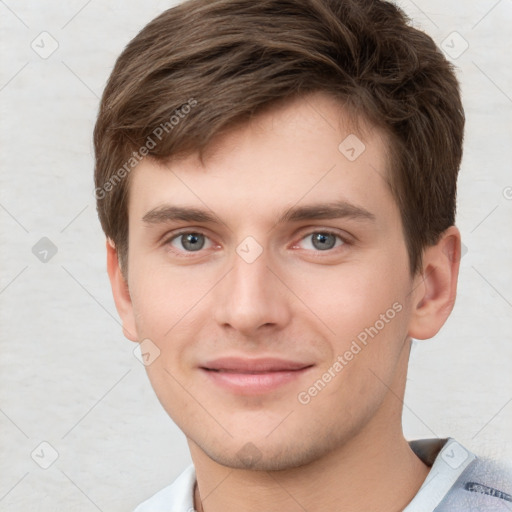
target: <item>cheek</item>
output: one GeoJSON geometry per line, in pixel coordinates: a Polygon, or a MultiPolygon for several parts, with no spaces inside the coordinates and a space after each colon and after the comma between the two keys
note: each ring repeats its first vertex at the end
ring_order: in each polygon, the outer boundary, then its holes
{"type": "Polygon", "coordinates": [[[193,353],[198,330],[194,307],[206,292],[206,288],[192,286],[189,280],[175,273],[170,276],[169,270],[153,265],[149,265],[135,269],[132,275],[134,285],[130,290],[139,339],[148,339],[158,347],[158,356],[145,368],[149,379],[157,397],[171,418],[182,428],[186,421],[192,421],[201,414],[191,405],[190,396],[184,391],[183,384],[189,380],[189,363],[193,353]]]}
{"type": "Polygon", "coordinates": [[[387,331],[391,323],[396,324],[401,315],[397,314],[405,299],[407,292],[407,286],[406,281],[402,275],[388,268],[385,272],[379,270],[379,266],[376,264],[334,268],[322,276],[312,273],[307,280],[302,281],[300,294],[307,298],[305,302],[309,307],[328,328],[332,336],[340,340],[341,345],[355,337],[361,332],[377,323],[377,329],[382,330],[384,321],[387,331]]]}
{"type": "Polygon", "coordinates": [[[329,276],[322,280],[330,285],[313,293],[313,279],[309,284],[308,303],[313,311],[318,311],[319,317],[329,330],[326,334],[330,351],[316,377],[320,377],[327,372],[336,375],[333,386],[329,385],[330,391],[323,396],[328,401],[349,393],[341,402],[356,404],[361,398],[380,394],[384,389],[382,384],[375,375],[379,376],[386,382],[390,381],[394,372],[407,335],[408,321],[410,313],[407,299],[410,286],[408,277],[398,270],[397,265],[390,257],[379,261],[375,257],[372,264],[363,264],[332,269],[329,276]]]}
{"type": "Polygon", "coordinates": [[[181,334],[194,316],[196,308],[211,288],[212,279],[204,271],[201,273],[191,267],[184,267],[171,269],[166,265],[155,265],[147,264],[135,269],[133,275],[133,287],[129,287],[139,334],[154,338],[156,342],[163,342],[179,330],[181,334]]]}

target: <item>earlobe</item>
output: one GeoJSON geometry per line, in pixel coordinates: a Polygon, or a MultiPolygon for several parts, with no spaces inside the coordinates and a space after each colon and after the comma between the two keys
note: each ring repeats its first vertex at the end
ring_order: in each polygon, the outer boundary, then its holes
{"type": "Polygon", "coordinates": [[[108,238],[106,242],[107,256],[107,270],[117,311],[122,320],[123,332],[126,338],[132,341],[139,341],[136,332],[133,308],[128,286],[120,267],[117,250],[113,242],[108,238]]]}
{"type": "Polygon", "coordinates": [[[441,328],[446,321],[454,306],[456,296],[461,250],[461,239],[459,229],[455,226],[451,226],[441,236],[437,244],[427,247],[423,253],[423,266],[421,274],[417,275],[413,281],[411,320],[409,326],[409,336],[416,339],[428,339],[434,336],[441,328]]]}

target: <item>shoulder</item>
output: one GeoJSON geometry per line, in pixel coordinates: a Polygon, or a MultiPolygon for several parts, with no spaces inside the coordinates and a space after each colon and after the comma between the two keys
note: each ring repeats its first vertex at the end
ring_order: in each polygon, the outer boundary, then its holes
{"type": "Polygon", "coordinates": [[[439,439],[439,438],[410,441],[410,446],[416,454],[426,465],[431,467],[429,474],[416,495],[403,512],[488,512],[495,511],[512,512],[512,467],[488,457],[483,457],[476,455],[452,438],[439,439]]]}
{"type": "Polygon", "coordinates": [[[477,456],[466,468],[462,473],[450,491],[436,509],[436,512],[462,511],[466,512],[503,511],[512,511],[512,466],[490,459],[477,456]]]}
{"type": "Polygon", "coordinates": [[[172,484],[164,488],[136,507],[135,512],[194,512],[193,499],[193,492],[196,478],[194,465],[189,465],[178,477],[172,484]]]}

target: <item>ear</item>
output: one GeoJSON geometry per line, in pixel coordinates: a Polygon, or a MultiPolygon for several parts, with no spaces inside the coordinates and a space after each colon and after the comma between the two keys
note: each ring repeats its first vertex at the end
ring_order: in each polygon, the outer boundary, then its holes
{"type": "Polygon", "coordinates": [[[126,338],[132,341],[139,341],[137,336],[132,303],[127,283],[120,268],[117,250],[113,242],[108,238],[106,243],[107,255],[107,270],[109,277],[117,311],[122,321],[123,332],[126,338]]]}
{"type": "Polygon", "coordinates": [[[461,237],[457,226],[452,226],[442,233],[437,244],[427,247],[423,253],[422,271],[416,275],[413,281],[411,320],[409,326],[409,336],[416,339],[429,339],[437,333],[446,321],[454,306],[456,297],[457,285],[461,253],[461,237]]]}

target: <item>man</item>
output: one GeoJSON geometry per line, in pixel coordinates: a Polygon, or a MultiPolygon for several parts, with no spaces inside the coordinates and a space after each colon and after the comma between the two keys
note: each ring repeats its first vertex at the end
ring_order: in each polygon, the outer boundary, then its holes
{"type": "Polygon", "coordinates": [[[512,510],[510,475],[494,463],[480,459],[453,439],[406,441],[402,433],[401,416],[411,339],[429,339],[442,327],[454,305],[460,256],[460,233],[454,224],[456,183],[461,158],[464,120],[457,81],[450,65],[427,35],[407,25],[404,14],[389,2],[341,0],[192,0],[169,10],[148,24],[121,53],[105,90],[95,131],[96,189],[99,216],[107,237],[108,273],[126,337],[140,343],[150,381],[163,407],[186,435],[194,464],[172,484],[136,509],[140,511],[370,511],[512,510]]]}

